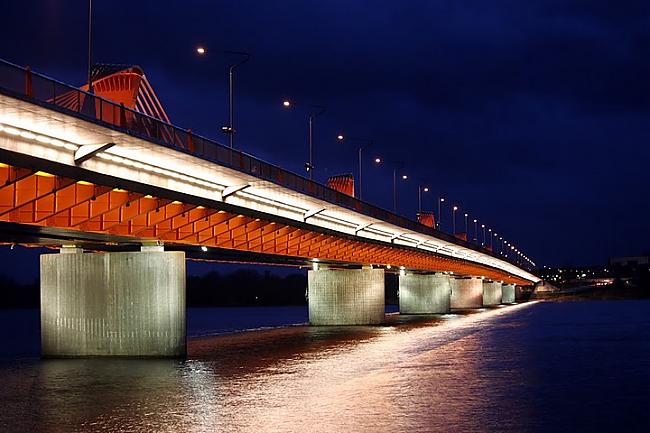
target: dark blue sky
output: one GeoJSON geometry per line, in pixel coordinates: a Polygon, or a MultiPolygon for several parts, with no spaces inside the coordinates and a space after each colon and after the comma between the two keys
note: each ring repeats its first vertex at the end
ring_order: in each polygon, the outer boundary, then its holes
{"type": "MultiPolygon", "coordinates": [[[[424,197],[424,206],[432,209],[439,193],[505,236],[541,265],[603,263],[611,256],[640,254],[650,250],[649,207],[650,116],[650,4],[646,1],[498,0],[374,1],[139,1],[95,1],[95,61],[142,65],[173,122],[218,140],[225,138],[217,131],[227,120],[227,58],[217,50],[246,50],[253,57],[237,74],[237,146],[261,158],[301,173],[306,157],[306,111],[285,111],[280,104],[284,97],[327,106],[327,111],[316,123],[316,179],[350,171],[356,168],[356,146],[335,141],[338,132],[375,139],[364,173],[364,198],[385,208],[392,207],[391,166],[371,167],[370,158],[380,154],[385,160],[402,161],[410,180],[399,186],[399,212],[413,218],[416,210],[418,178],[433,190],[424,197]],[[201,43],[211,55],[198,59],[193,49],[201,43]]],[[[20,1],[3,5],[0,57],[78,85],[84,82],[86,63],[86,2],[20,1]]],[[[442,217],[451,220],[449,207],[442,217]]]]}

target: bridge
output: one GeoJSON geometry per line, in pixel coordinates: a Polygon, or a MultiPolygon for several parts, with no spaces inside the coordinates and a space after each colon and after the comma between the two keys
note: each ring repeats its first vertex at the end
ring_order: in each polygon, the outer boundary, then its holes
{"type": "Polygon", "coordinates": [[[0,61],[0,210],[0,240],[5,243],[53,247],[61,253],[41,255],[41,304],[42,352],[44,356],[160,356],[181,357],[185,355],[185,258],[308,266],[308,304],[311,325],[378,324],[384,320],[384,272],[398,272],[401,314],[431,314],[515,302],[515,287],[535,284],[540,279],[509,258],[431,227],[390,212],[171,124],[140,67],[104,64],[93,72],[94,94],[5,61],[0,61]]]}

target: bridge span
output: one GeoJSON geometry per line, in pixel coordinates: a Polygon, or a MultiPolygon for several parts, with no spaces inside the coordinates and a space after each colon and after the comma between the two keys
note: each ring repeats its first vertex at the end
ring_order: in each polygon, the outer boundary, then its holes
{"type": "MultiPolygon", "coordinates": [[[[480,247],[359,200],[168,123],[166,116],[152,117],[124,104],[84,91],[6,62],[0,62],[0,199],[0,242],[58,247],[63,254],[45,254],[41,258],[42,349],[45,356],[183,356],[185,352],[185,257],[309,266],[309,307],[311,324],[380,324],[384,315],[384,272],[400,272],[400,311],[405,314],[443,313],[455,308],[471,308],[515,302],[515,285],[532,285],[540,279],[509,260],[480,247]]],[[[137,103],[154,105],[150,98],[137,103]]]]}

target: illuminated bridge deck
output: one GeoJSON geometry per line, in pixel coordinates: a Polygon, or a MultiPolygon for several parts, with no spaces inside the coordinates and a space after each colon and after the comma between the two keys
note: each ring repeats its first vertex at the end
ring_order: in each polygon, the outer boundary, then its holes
{"type": "Polygon", "coordinates": [[[421,271],[441,271],[464,275],[481,276],[510,283],[530,284],[540,279],[520,267],[489,251],[351,197],[242,153],[65,85],[3,62],[0,66],[0,133],[0,219],[4,240],[10,242],[10,231],[31,230],[39,244],[52,245],[92,241],[109,245],[160,241],[171,247],[196,248],[203,246],[227,252],[237,252],[242,260],[306,264],[315,260],[336,265],[372,265],[421,271]],[[80,101],[75,111],[57,104],[57,96],[71,93],[80,101]]]}

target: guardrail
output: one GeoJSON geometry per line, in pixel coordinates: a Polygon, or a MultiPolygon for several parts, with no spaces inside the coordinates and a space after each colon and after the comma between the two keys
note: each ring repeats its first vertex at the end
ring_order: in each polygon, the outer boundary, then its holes
{"type": "Polygon", "coordinates": [[[274,183],[287,188],[398,226],[408,230],[436,237],[451,243],[483,253],[519,266],[516,262],[453,236],[342,193],[309,179],[261,160],[244,152],[232,149],[213,140],[194,134],[191,130],[178,127],[80,89],[13,63],[0,59],[0,92],[66,113],[136,137],[151,141],[163,146],[173,148],[201,158],[274,183]]]}

